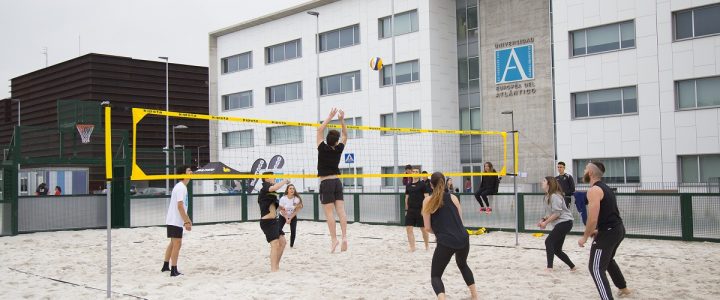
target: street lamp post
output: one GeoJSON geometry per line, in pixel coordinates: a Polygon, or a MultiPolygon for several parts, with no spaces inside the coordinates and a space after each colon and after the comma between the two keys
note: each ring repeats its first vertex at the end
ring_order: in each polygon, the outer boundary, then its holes
{"type": "MultiPolygon", "coordinates": [[[[513,186],[515,202],[515,224],[516,242],[516,246],[520,245],[519,244],[518,233],[518,217],[519,219],[518,210],[518,196],[516,179],[519,174],[513,173],[513,186]]],[[[514,137],[516,133],[514,127],[514,113],[511,109],[510,111],[504,111],[500,114],[509,114],[511,117],[511,128],[513,135],[512,141],[512,145],[513,153],[515,153],[514,148],[515,150],[515,141],[514,137]]],[[[515,165],[516,160],[518,159],[513,156],[514,161],[513,165],[515,170],[519,169],[515,165]]]]}
{"type": "MultiPolygon", "coordinates": [[[[182,124],[180,125],[173,126],[172,131],[172,140],[173,148],[172,146],[173,156],[173,166],[176,167],[177,167],[176,160],[176,147],[175,130],[178,129],[178,130],[183,129],[188,129],[188,127],[182,124]]],[[[184,156],[184,151],[183,153],[183,158],[184,156]]]]}
{"type": "Polygon", "coordinates": [[[316,56],[316,96],[317,100],[316,109],[316,120],[321,121],[320,108],[320,97],[319,62],[320,49],[319,28],[319,12],[315,11],[307,11],[307,14],[311,15],[316,17],[316,34],[315,38],[316,56]]]}
{"type": "MultiPolygon", "coordinates": [[[[169,174],[169,149],[170,151],[169,144],[169,116],[166,115],[165,138],[165,164],[166,176],[170,175],[169,174]]],[[[165,110],[169,111],[169,57],[160,56],[159,59],[165,60],[166,64],[165,85],[166,83],[165,90],[166,94],[165,103],[165,110]]],[[[170,189],[169,184],[169,179],[166,179],[166,195],[169,194],[170,189]]]]}

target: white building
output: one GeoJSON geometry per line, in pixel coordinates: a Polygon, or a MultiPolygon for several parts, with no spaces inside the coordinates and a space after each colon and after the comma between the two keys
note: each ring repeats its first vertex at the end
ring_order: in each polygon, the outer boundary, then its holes
{"type": "Polygon", "coordinates": [[[587,0],[583,1],[553,0],[553,20],[557,138],[557,158],[567,162],[570,172],[580,177],[587,159],[602,159],[607,167],[606,177],[612,182],[625,183],[641,183],[645,189],[674,189],[674,187],[651,184],[657,182],[688,183],[717,181],[720,176],[720,1],[700,0],[587,0]]]}
{"type": "MultiPolygon", "coordinates": [[[[317,122],[316,101],[320,100],[320,119],[324,120],[332,107],[343,108],[350,124],[392,127],[393,89],[387,82],[391,79],[388,66],[393,65],[388,17],[391,13],[391,2],[384,0],[318,0],[210,33],[210,114],[214,115],[307,122],[317,122]],[[382,57],[386,66],[387,78],[368,66],[372,57],[382,57]],[[315,48],[316,29],[320,32],[321,50],[317,55],[315,48]],[[323,88],[318,99],[316,63],[323,88]],[[319,12],[317,19],[307,11],[319,12]]],[[[455,1],[404,0],[395,2],[396,29],[397,97],[398,127],[449,129],[458,129],[457,57],[455,39],[455,1]]],[[[258,157],[268,161],[276,154],[282,154],[286,162],[281,172],[294,173],[316,173],[315,129],[307,128],[301,132],[292,128],[274,127],[223,122],[219,125],[211,124],[211,132],[223,132],[211,135],[211,160],[223,162],[241,171],[247,171],[258,157]]],[[[400,135],[399,165],[418,165],[427,170],[460,171],[458,137],[423,134],[400,135]]],[[[354,153],[358,173],[393,173],[392,136],[364,130],[360,138],[351,133],[345,153],[354,153]]],[[[391,185],[392,180],[368,177],[363,185],[377,187],[391,185]]],[[[316,188],[317,180],[308,180],[305,185],[294,179],[299,189],[316,188]]],[[[341,168],[349,168],[349,164],[341,163],[341,168]]]]}

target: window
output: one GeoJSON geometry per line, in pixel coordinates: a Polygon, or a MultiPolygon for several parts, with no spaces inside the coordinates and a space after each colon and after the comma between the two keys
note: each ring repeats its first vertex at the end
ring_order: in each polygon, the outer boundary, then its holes
{"type": "Polygon", "coordinates": [[[710,78],[692,79],[690,80],[676,81],[675,85],[676,89],[676,101],[678,109],[688,109],[706,107],[713,107],[720,106],[720,77],[708,77],[710,78]]]}
{"type": "Polygon", "coordinates": [[[720,181],[720,154],[714,154],[710,155],[698,155],[678,156],[680,176],[682,183],[701,183],[716,182],[720,181]]]}
{"type": "Polygon", "coordinates": [[[243,92],[225,95],[222,96],[223,110],[231,110],[235,109],[252,107],[252,91],[245,91],[243,92]]]}
{"type": "Polygon", "coordinates": [[[460,114],[460,126],[461,130],[481,130],[481,108],[465,109],[461,109],[460,114]]]}
{"type": "MultiPolygon", "coordinates": [[[[363,178],[341,178],[344,187],[354,187],[356,181],[358,187],[362,187],[363,185],[363,178]]],[[[363,174],[363,168],[341,168],[339,169],[341,174],[363,174]],[[353,173],[356,171],[358,173],[353,173]]]]}
{"type": "Polygon", "coordinates": [[[267,145],[276,145],[296,143],[303,143],[302,127],[296,126],[279,126],[277,127],[273,127],[267,128],[267,145]]]}
{"type": "Polygon", "coordinates": [[[248,69],[252,68],[252,52],[248,52],[240,54],[224,58],[223,57],[221,61],[222,67],[222,74],[230,73],[234,72],[248,69]]]}
{"type": "Polygon", "coordinates": [[[572,49],[571,56],[580,56],[588,54],[598,53],[635,47],[635,30],[634,21],[606,25],[585,29],[574,31],[570,33],[572,49]]]}
{"type": "Polygon", "coordinates": [[[320,52],[328,51],[351,46],[359,44],[360,42],[359,24],[351,26],[326,32],[320,34],[320,52]]]}
{"type": "Polygon", "coordinates": [[[633,114],[638,112],[637,107],[637,96],[636,87],[628,87],[608,89],[585,92],[572,93],[572,101],[574,118],[581,118],[601,116],[629,114],[633,114]]]}
{"type": "MultiPolygon", "coordinates": [[[[395,28],[396,26],[395,36],[418,31],[418,17],[417,10],[413,10],[411,11],[395,14],[395,28]]],[[[392,32],[391,15],[383,18],[379,19],[379,30],[378,34],[380,39],[387,38],[392,36],[392,32]]]]}
{"type": "Polygon", "coordinates": [[[254,141],[253,130],[251,129],[247,130],[228,132],[224,132],[222,135],[223,148],[239,148],[254,147],[254,141]]]}
{"type": "Polygon", "coordinates": [[[639,158],[634,157],[632,158],[616,158],[594,159],[584,159],[574,160],[574,169],[578,174],[584,172],[586,165],[591,161],[599,161],[603,163],[606,169],[602,180],[607,183],[640,183],[640,173],[639,158]]]}
{"type": "Polygon", "coordinates": [[[323,77],[320,79],[321,85],[321,95],[329,95],[353,91],[353,87],[357,91],[361,90],[361,80],[360,71],[351,72],[323,77]]]}
{"type": "Polygon", "coordinates": [[[679,40],[716,34],[720,33],[720,22],[717,21],[720,19],[720,5],[716,4],[713,5],[676,12],[674,14],[674,36],[675,40],[679,40]]]}
{"type": "MultiPolygon", "coordinates": [[[[395,127],[400,128],[421,128],[420,111],[411,111],[407,112],[397,112],[397,123],[395,127]]],[[[393,113],[381,115],[381,127],[393,127],[393,113]]],[[[384,135],[390,135],[391,133],[386,131],[382,131],[381,134],[384,135]]]]}
{"type": "MultiPolygon", "coordinates": [[[[397,84],[419,81],[419,65],[418,60],[415,60],[396,64],[398,65],[395,76],[397,80],[397,84]]],[[[392,71],[393,65],[384,65],[382,71],[381,76],[381,82],[382,86],[389,86],[393,84],[392,77],[392,71]]]]}
{"type": "Polygon", "coordinates": [[[266,99],[268,104],[284,102],[303,98],[302,97],[302,82],[295,82],[286,84],[269,87],[266,88],[266,99]]]}
{"type": "Polygon", "coordinates": [[[300,39],[291,41],[284,43],[267,47],[265,49],[266,59],[266,63],[269,64],[279,62],[296,58],[301,57],[301,40],[300,39]]]}
{"type": "MultiPolygon", "coordinates": [[[[347,118],[345,119],[346,125],[354,125],[361,126],[362,124],[362,118],[360,117],[356,117],[354,118],[347,118]]],[[[348,129],[348,137],[349,139],[358,138],[362,138],[362,130],[358,130],[348,129]]],[[[339,125],[340,124],[339,120],[332,120],[328,123],[331,124],[335,124],[339,125]]],[[[324,134],[324,135],[328,135],[327,134],[330,129],[326,127],[324,134]]],[[[340,131],[340,128],[336,130],[340,131]]]]}
{"type": "MultiPolygon", "coordinates": [[[[395,181],[400,188],[404,188],[402,182],[402,177],[382,177],[382,186],[385,188],[394,187],[395,181]]],[[[394,168],[391,166],[387,166],[385,167],[381,167],[381,174],[396,174],[394,168]]],[[[404,166],[398,166],[398,173],[404,173],[404,166]]],[[[413,169],[423,170],[421,169],[423,168],[419,165],[412,165],[413,169]]],[[[401,192],[405,192],[402,189],[401,192]]]]}

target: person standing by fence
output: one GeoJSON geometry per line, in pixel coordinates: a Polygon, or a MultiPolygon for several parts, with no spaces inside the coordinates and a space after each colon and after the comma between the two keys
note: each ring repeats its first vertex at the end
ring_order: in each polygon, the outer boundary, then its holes
{"type": "Polygon", "coordinates": [[[615,195],[609,186],[602,182],[602,177],[605,171],[605,166],[600,162],[592,161],[586,165],[583,180],[591,184],[587,196],[589,207],[589,212],[586,227],[583,235],[578,241],[579,247],[584,247],[589,237],[594,237],[591,248],[588,268],[602,300],[607,300],[613,299],[612,292],[605,273],[608,272],[614,284],[620,289],[619,296],[625,296],[631,293],[627,286],[625,279],[615,259],[618,248],[625,236],[625,228],[618,209],[615,195]]]}
{"type": "Polygon", "coordinates": [[[574,179],[571,174],[565,173],[566,165],[564,162],[560,161],[557,163],[558,176],[555,177],[561,188],[561,190],[564,195],[564,201],[569,209],[572,200],[572,196],[575,191],[575,184],[574,179]]]}

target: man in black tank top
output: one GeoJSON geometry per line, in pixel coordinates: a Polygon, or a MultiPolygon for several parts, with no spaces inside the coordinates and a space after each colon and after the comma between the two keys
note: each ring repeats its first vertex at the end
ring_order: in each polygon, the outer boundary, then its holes
{"type": "Polygon", "coordinates": [[[591,185],[587,193],[588,207],[588,217],[583,237],[578,241],[579,247],[584,247],[589,237],[594,237],[590,253],[589,270],[602,300],[614,299],[605,271],[607,271],[616,287],[620,289],[619,296],[629,295],[631,291],[627,287],[624,277],[614,258],[618,248],[625,235],[625,229],[617,205],[616,198],[612,190],[601,180],[606,168],[601,162],[591,161],[585,168],[584,180],[591,185]]]}

